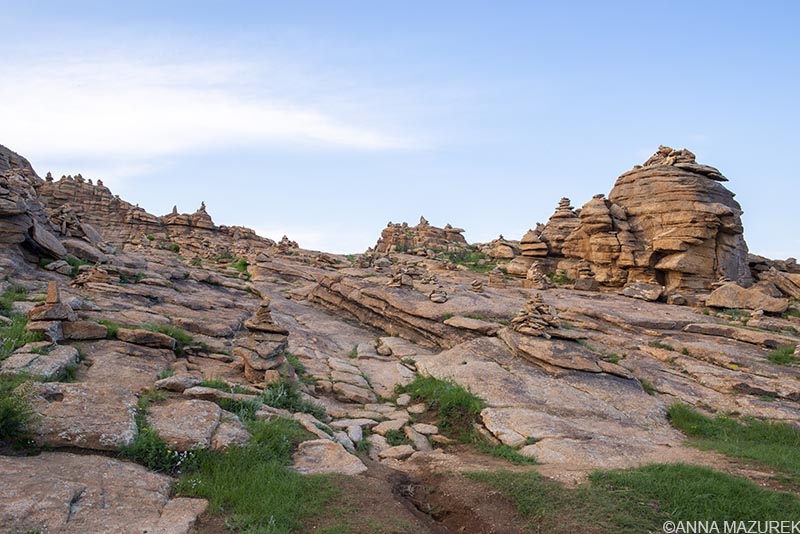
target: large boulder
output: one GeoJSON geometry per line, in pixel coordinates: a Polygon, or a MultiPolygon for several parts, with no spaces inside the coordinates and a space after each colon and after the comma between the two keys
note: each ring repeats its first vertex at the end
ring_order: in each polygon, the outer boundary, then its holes
{"type": "Polygon", "coordinates": [[[782,313],[787,310],[789,303],[788,299],[771,297],[756,288],[744,288],[735,283],[731,282],[725,284],[713,291],[706,301],[706,305],[712,307],[738,309],[760,310],[773,313],[782,313]]]}
{"type": "Polygon", "coordinates": [[[621,175],[607,198],[598,194],[580,210],[578,227],[565,239],[561,252],[570,259],[588,261],[600,282],[611,286],[622,286],[630,282],[655,280],[666,288],[666,294],[694,294],[706,291],[722,277],[747,285],[752,282],[741,220],[742,211],[734,195],[720,183],[726,180],[716,168],[696,163],[694,154],[689,151],[660,147],[658,152],[643,165],[621,175]]]}

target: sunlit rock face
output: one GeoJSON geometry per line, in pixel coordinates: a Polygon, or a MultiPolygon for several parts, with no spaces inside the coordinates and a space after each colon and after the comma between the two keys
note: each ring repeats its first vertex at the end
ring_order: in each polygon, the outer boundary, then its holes
{"type": "Polygon", "coordinates": [[[676,150],[662,146],[646,163],[621,175],[608,196],[596,195],[580,211],[578,227],[564,240],[562,252],[567,259],[590,261],[597,280],[606,285],[619,286],[635,281],[656,282],[665,286],[667,293],[693,293],[706,291],[722,277],[747,285],[752,282],[748,264],[748,249],[744,240],[741,219],[742,210],[733,193],[721,184],[727,180],[716,168],[696,163],[695,155],[686,149],[676,150]]]}

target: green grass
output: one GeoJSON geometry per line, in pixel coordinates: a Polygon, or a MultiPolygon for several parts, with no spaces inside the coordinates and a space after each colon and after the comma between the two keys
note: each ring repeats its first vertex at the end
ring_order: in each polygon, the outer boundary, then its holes
{"type": "Polygon", "coordinates": [[[244,258],[239,258],[231,264],[234,269],[241,273],[246,273],[248,270],[248,261],[244,258]]]}
{"type": "Polygon", "coordinates": [[[178,482],[176,488],[179,495],[209,499],[211,513],[223,515],[228,528],[237,532],[278,534],[300,531],[304,519],[321,512],[324,505],[337,494],[328,476],[304,476],[288,469],[292,452],[300,442],[313,437],[294,421],[280,418],[269,421],[254,422],[249,425],[252,436],[251,444],[241,447],[234,447],[223,453],[199,452],[196,469],[184,474],[178,482]]]}
{"type": "Polygon", "coordinates": [[[601,356],[601,359],[613,364],[619,364],[619,362],[625,357],[623,356],[618,355],[620,354],[613,353],[608,353],[601,356]]]}
{"type": "Polygon", "coordinates": [[[394,446],[404,445],[406,444],[411,445],[412,441],[407,437],[404,431],[399,429],[395,430],[388,430],[384,435],[386,440],[389,445],[394,446]]]}
{"type": "Polygon", "coordinates": [[[289,410],[293,412],[298,412],[309,413],[319,419],[325,418],[326,413],[323,407],[304,399],[295,385],[284,382],[280,382],[268,385],[262,397],[264,403],[275,408],[280,408],[289,410]]]}
{"type": "Polygon", "coordinates": [[[11,324],[0,324],[0,362],[9,356],[17,349],[28,343],[39,341],[43,340],[43,335],[39,332],[28,332],[26,329],[28,321],[25,314],[10,314],[11,324]]]}
{"type": "Polygon", "coordinates": [[[441,257],[455,264],[464,266],[470,271],[478,273],[486,273],[495,269],[497,265],[490,256],[484,254],[476,249],[467,248],[457,251],[444,251],[440,252],[441,257]]]}
{"type": "Polygon", "coordinates": [[[358,357],[358,349],[357,345],[353,346],[353,347],[348,355],[348,358],[353,359],[357,359],[358,357]]]}
{"type": "Polygon", "coordinates": [[[689,443],[701,449],[713,449],[730,456],[760,462],[785,473],[795,476],[800,475],[800,430],[791,424],[768,422],[750,418],[739,420],[727,416],[706,417],[685,404],[675,404],[668,409],[668,416],[672,424],[690,437],[689,443]]]}
{"type": "Polygon", "coordinates": [[[797,360],[794,355],[795,347],[793,346],[784,346],[770,352],[767,357],[770,362],[779,365],[788,365],[793,363],[797,360]]]}
{"type": "Polygon", "coordinates": [[[538,463],[534,457],[524,455],[514,448],[504,444],[490,444],[485,441],[481,441],[476,444],[476,448],[481,452],[488,455],[504,459],[515,465],[534,465],[538,463]]]}
{"type": "Polygon", "coordinates": [[[639,381],[644,391],[649,395],[654,395],[656,391],[654,387],[650,381],[646,379],[640,377],[639,381]]]}
{"type": "Polygon", "coordinates": [[[4,315],[9,315],[11,311],[14,302],[27,300],[28,294],[28,290],[23,286],[14,284],[10,286],[7,290],[0,294],[0,312],[4,315]]]}
{"type": "Polygon", "coordinates": [[[726,316],[728,320],[733,321],[739,321],[744,320],[746,321],[750,319],[750,314],[748,311],[740,309],[722,309],[719,313],[726,316]]]}
{"type": "Polygon", "coordinates": [[[193,343],[193,337],[185,331],[172,325],[166,325],[144,324],[140,328],[154,332],[162,333],[174,338],[180,345],[188,345],[193,343]]]}
{"type": "Polygon", "coordinates": [[[653,341],[648,344],[650,347],[657,348],[670,351],[676,351],[675,347],[671,345],[661,342],[657,341],[653,341]]]}
{"type": "Polygon", "coordinates": [[[27,446],[29,439],[28,428],[34,417],[34,413],[28,401],[24,395],[16,391],[19,386],[28,381],[29,377],[22,375],[8,376],[3,374],[0,378],[0,447],[4,444],[17,448],[27,446]]]}
{"type": "Polygon", "coordinates": [[[221,408],[238,416],[243,422],[255,421],[255,414],[261,406],[261,403],[255,400],[238,400],[221,398],[216,400],[216,402],[221,408]]]}
{"type": "Polygon", "coordinates": [[[558,286],[568,284],[572,282],[572,281],[564,270],[557,271],[552,271],[547,273],[546,275],[553,284],[558,286]]]}
{"type": "Polygon", "coordinates": [[[70,277],[75,277],[79,272],[79,268],[84,265],[90,265],[93,263],[88,261],[77,258],[73,256],[68,256],[64,259],[71,267],[70,277]]]}
{"type": "Polygon", "coordinates": [[[157,380],[161,380],[175,375],[175,371],[171,369],[166,369],[159,371],[157,375],[157,380]]]}
{"type": "Polygon", "coordinates": [[[592,473],[588,482],[574,488],[568,488],[554,481],[545,479],[535,472],[518,473],[496,472],[470,473],[468,477],[497,489],[513,502],[519,512],[527,521],[529,532],[616,534],[638,534],[646,532],[660,532],[664,521],[734,521],[795,519],[800,511],[800,501],[794,495],[765,490],[745,479],[714,471],[709,468],[682,464],[656,464],[634,469],[592,473]]]}
{"type": "Polygon", "coordinates": [[[486,407],[486,403],[480,398],[467,389],[450,380],[441,380],[431,377],[419,376],[406,386],[401,388],[402,392],[406,392],[415,400],[421,400],[427,403],[430,408],[437,410],[439,427],[459,440],[465,442],[475,442],[475,433],[473,425],[479,422],[481,410],[486,407]]]}
{"type": "Polygon", "coordinates": [[[118,331],[121,327],[121,325],[115,322],[106,319],[102,319],[97,321],[98,323],[107,327],[107,331],[106,338],[109,339],[116,339],[117,337],[118,331]]]}
{"type": "Polygon", "coordinates": [[[173,474],[189,467],[196,458],[194,452],[190,451],[184,452],[172,451],[158,435],[157,431],[148,425],[146,417],[149,408],[153,403],[163,401],[166,397],[162,392],[146,391],[140,394],[135,411],[135,420],[137,428],[137,433],[132,443],[120,449],[120,455],[141,464],[154,471],[173,474]]]}

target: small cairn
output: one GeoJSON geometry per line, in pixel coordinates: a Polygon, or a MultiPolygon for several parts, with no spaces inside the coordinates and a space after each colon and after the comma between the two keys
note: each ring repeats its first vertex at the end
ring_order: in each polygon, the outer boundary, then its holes
{"type": "Polygon", "coordinates": [[[249,331],[249,335],[237,338],[233,354],[242,358],[244,366],[244,373],[247,380],[254,383],[264,382],[269,383],[274,381],[275,371],[284,376],[294,378],[294,372],[285,356],[285,351],[288,345],[287,341],[289,332],[275,323],[270,313],[270,300],[265,297],[256,313],[249,319],[244,322],[245,328],[249,331]]]}
{"type": "Polygon", "coordinates": [[[597,291],[599,288],[599,284],[595,278],[594,279],[595,274],[591,267],[591,265],[587,260],[583,260],[578,263],[577,268],[578,278],[574,284],[573,289],[587,291],[597,291]]]}
{"type": "Polygon", "coordinates": [[[472,281],[470,289],[474,292],[477,293],[483,293],[484,289],[483,288],[483,282],[479,280],[476,279],[472,281]]]}
{"type": "Polygon", "coordinates": [[[405,269],[401,269],[400,271],[392,276],[390,280],[387,284],[388,287],[409,287],[413,288],[413,279],[410,274],[407,273],[405,269]]]}
{"type": "Polygon", "coordinates": [[[442,286],[438,286],[430,292],[429,297],[430,300],[435,303],[440,304],[447,302],[448,298],[447,293],[443,290],[442,286]]]}
{"type": "Polygon", "coordinates": [[[491,288],[506,288],[506,283],[504,273],[498,268],[496,268],[490,272],[488,276],[488,286],[491,288]]]}
{"type": "Polygon", "coordinates": [[[547,330],[553,328],[560,328],[561,324],[557,316],[556,310],[550,305],[545,303],[540,294],[535,294],[511,322],[512,329],[522,334],[541,337],[548,339],[551,337],[547,330]]]}
{"type": "Polygon", "coordinates": [[[523,283],[523,287],[529,289],[542,290],[546,290],[551,287],[551,283],[548,277],[543,272],[540,264],[535,263],[527,270],[526,279],[523,283]]]}

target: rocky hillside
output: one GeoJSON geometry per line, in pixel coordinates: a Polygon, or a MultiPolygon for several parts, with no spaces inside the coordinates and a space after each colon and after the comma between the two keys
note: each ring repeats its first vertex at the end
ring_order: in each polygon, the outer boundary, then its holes
{"type": "Polygon", "coordinates": [[[730,414],[800,425],[800,368],[793,366],[800,340],[800,270],[795,263],[748,256],[742,236],[741,211],[717,170],[697,163],[691,152],[666,149],[618,179],[608,198],[597,196],[578,211],[564,198],[551,221],[516,242],[502,239],[481,248],[467,245],[458,228],[390,224],[372,251],[351,258],[308,251],[286,238],[277,243],[244,228],[216,226],[204,206],[192,214],[151,215],[81,176],[40,179],[25,159],[0,146],[0,302],[2,406],[0,532],[144,532],[305,531],[333,527],[335,518],[323,511],[268,527],[256,521],[253,509],[236,508],[245,496],[221,498],[223,472],[276,476],[239,493],[271,495],[284,492],[290,502],[301,502],[322,479],[339,488],[343,522],[357,510],[358,518],[344,532],[522,532],[511,503],[494,492],[488,512],[483,490],[453,473],[513,469],[576,483],[596,469],[627,469],[656,462],[702,464],[762,481],[775,474],[685,446],[685,436],[666,416],[675,402],[707,414],[730,414]],[[269,470],[235,469],[243,450],[250,462],[271,462],[269,470]],[[305,478],[306,474],[345,474],[345,478],[305,478]],[[369,523],[389,526],[368,531],[369,523]]]}

